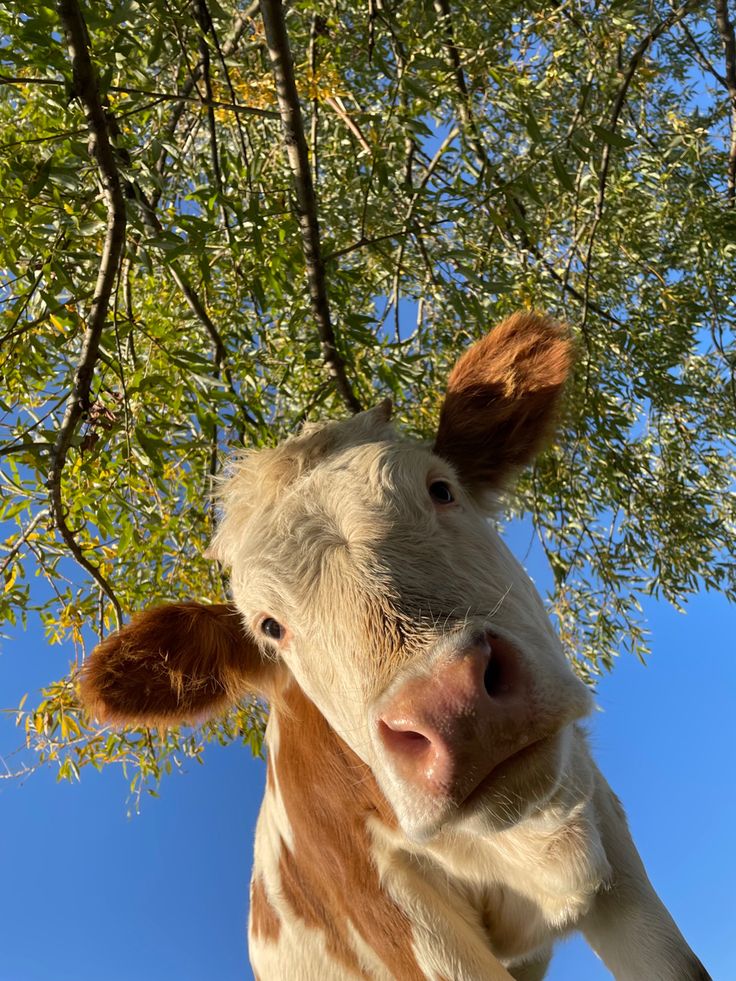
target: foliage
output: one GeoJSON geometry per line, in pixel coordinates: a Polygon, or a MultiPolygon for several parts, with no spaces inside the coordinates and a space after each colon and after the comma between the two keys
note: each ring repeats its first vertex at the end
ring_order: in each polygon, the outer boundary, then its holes
{"type": "MultiPolygon", "coordinates": [[[[289,6],[286,19],[316,189],[327,293],[340,357],[353,390],[365,407],[390,394],[402,424],[425,437],[433,431],[445,373],[460,349],[510,311],[527,305],[545,309],[572,323],[580,336],[580,360],[561,439],[522,480],[508,513],[531,513],[557,586],[550,602],[569,654],[585,676],[610,666],[618,650],[646,653],[639,599],[653,593],[677,604],[703,586],[735,596],[734,507],[736,227],[729,85],[735,78],[721,31],[704,5],[669,6],[647,2],[488,4],[445,0],[366,3],[302,0],[289,6]]],[[[347,412],[327,367],[309,300],[293,177],[285,156],[273,78],[257,4],[112,0],[82,6],[125,203],[125,242],[95,360],[89,407],[72,432],[59,483],[67,524],[86,562],[97,570],[126,613],[167,598],[222,598],[226,587],[202,553],[213,528],[212,482],[229,448],[273,443],[308,419],[347,412]]],[[[55,453],[84,345],[109,217],[86,115],[75,88],[59,12],[48,5],[1,5],[0,178],[1,509],[4,533],[2,618],[11,624],[40,613],[52,642],[116,626],[110,595],[73,561],[49,502],[55,453]]],[[[263,710],[256,703],[197,733],[98,733],[79,713],[71,680],[50,686],[41,705],[18,713],[31,745],[73,777],[82,764],[127,761],[155,779],[181,753],[199,754],[203,740],[244,735],[257,750],[263,710]]]]}

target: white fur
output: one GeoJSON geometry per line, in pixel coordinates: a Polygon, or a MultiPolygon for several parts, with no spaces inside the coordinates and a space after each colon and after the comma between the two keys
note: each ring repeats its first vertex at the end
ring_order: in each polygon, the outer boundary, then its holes
{"type": "MultiPolygon", "coordinates": [[[[580,927],[619,981],[694,981],[707,978],[647,880],[617,802],[593,763],[577,721],[591,709],[590,695],[570,670],[534,585],[494,531],[479,503],[462,489],[451,466],[420,445],[399,440],[378,411],[341,423],[312,429],[277,448],[244,456],[222,492],[224,516],[212,548],[232,570],[233,595],[246,623],[269,656],[278,659],[336,732],[372,771],[400,825],[392,830],[376,817],[370,823],[374,860],[383,887],[412,923],[415,956],[425,976],[464,981],[542,978],[553,939],[580,927]],[[430,673],[437,658],[455,656],[470,631],[489,627],[509,642],[534,673],[532,741],[551,732],[546,749],[510,774],[471,813],[405,784],[375,734],[381,707],[408,678],[430,673]],[[428,481],[449,480],[458,506],[439,512],[427,492],[428,481]],[[259,626],[264,616],[276,618],[288,631],[280,644],[264,639],[259,626]]],[[[251,957],[263,981],[345,978],[315,931],[299,921],[282,895],[279,879],[280,850],[294,847],[276,776],[276,787],[266,795],[258,826],[255,864],[283,926],[277,945],[253,940],[251,957]]],[[[381,951],[370,949],[352,924],[354,945],[367,977],[382,978],[381,951]]],[[[276,757],[279,707],[276,703],[267,735],[276,757]]],[[[522,747],[530,735],[522,730],[512,735],[522,747]]]]}

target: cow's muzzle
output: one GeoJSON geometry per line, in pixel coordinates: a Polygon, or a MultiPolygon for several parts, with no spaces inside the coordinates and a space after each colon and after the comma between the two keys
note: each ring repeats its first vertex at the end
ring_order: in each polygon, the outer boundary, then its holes
{"type": "Polygon", "coordinates": [[[534,696],[530,673],[522,658],[511,644],[487,631],[480,631],[439,657],[426,672],[406,679],[397,689],[389,694],[379,713],[378,734],[390,766],[400,779],[433,798],[461,805],[502,764],[523,751],[548,733],[535,732],[533,721],[534,696]]]}

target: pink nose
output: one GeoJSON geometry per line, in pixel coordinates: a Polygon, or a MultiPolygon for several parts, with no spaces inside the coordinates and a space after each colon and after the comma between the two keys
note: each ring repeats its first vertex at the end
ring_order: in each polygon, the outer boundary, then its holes
{"type": "Polygon", "coordinates": [[[380,738],[394,769],[402,779],[435,796],[444,796],[460,802],[501,762],[518,749],[520,723],[523,728],[519,671],[510,645],[483,634],[474,639],[471,644],[437,665],[429,676],[409,679],[383,708],[378,723],[380,738]]]}

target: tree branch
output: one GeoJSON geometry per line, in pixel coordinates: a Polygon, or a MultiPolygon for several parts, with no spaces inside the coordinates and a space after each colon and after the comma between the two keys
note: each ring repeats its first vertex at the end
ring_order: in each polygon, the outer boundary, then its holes
{"type": "MultiPolygon", "coordinates": [[[[639,43],[632,54],[629,64],[615,98],[608,122],[608,129],[612,132],[616,131],[621,113],[626,102],[629,88],[642,59],[652,44],[664,33],[675,25],[697,4],[697,0],[685,0],[687,1],[658,23],[639,43]]],[[[589,237],[585,260],[585,279],[583,295],[582,329],[585,330],[590,303],[589,298],[592,254],[598,227],[602,218],[611,159],[612,144],[605,142],[601,158],[601,163],[594,215],[589,237]]]]}
{"type": "Polygon", "coordinates": [[[260,5],[276,88],[282,124],[284,148],[293,175],[298,215],[312,308],[320,339],[323,359],[341,397],[352,412],[360,412],[362,407],[347,376],[345,363],[337,348],[335,334],[331,320],[321,248],[316,199],[310,166],[302,116],[293,70],[292,59],[281,0],[261,0],[260,5]]]}
{"type": "MultiPolygon", "coordinates": [[[[652,44],[664,33],[672,27],[688,13],[697,4],[697,0],[688,0],[667,17],[660,21],[639,43],[633,53],[616,96],[608,123],[608,127],[612,132],[616,130],[621,113],[625,104],[629,88],[636,72],[644,56],[652,44]]],[[[599,181],[599,193],[596,205],[596,217],[602,214],[612,148],[610,143],[605,143],[601,159],[601,169],[599,181]]]]}
{"type": "MultiPolygon", "coordinates": [[[[267,118],[277,118],[279,114],[274,110],[265,109],[241,104],[234,101],[226,102],[201,96],[197,97],[182,93],[171,93],[153,89],[148,89],[132,86],[123,86],[110,84],[106,91],[127,95],[143,95],[160,102],[173,102],[189,104],[202,105],[209,108],[226,110],[237,114],[250,114],[267,118]]],[[[62,78],[53,78],[18,76],[11,76],[0,74],[0,84],[4,84],[24,86],[32,85],[49,86],[65,86],[68,82],[62,78]]]]}
{"type": "MultiPolygon", "coordinates": [[[[231,393],[247,423],[256,429],[258,423],[247,410],[244,400],[239,394],[233,377],[227,362],[227,351],[221,335],[195,290],[176,259],[167,260],[166,266],[174,282],[180,291],[189,309],[205,328],[214,345],[216,368],[225,375],[231,393]]],[[[132,185],[135,198],[140,205],[144,224],[149,233],[154,236],[159,235],[163,229],[152,204],[148,199],[140,186],[135,181],[132,185]]]]}
{"type": "Polygon", "coordinates": [[[73,91],[84,107],[90,134],[89,153],[97,165],[107,209],[107,228],[86,330],[71,392],[52,453],[47,486],[50,494],[53,517],[59,532],[78,563],[92,576],[112,602],[118,622],[122,620],[122,611],[113,590],[97,566],[87,559],[67,523],[62,496],[61,479],[68,452],[79,422],[89,412],[91,386],[110,299],[125,241],[126,219],[125,203],[105,113],[100,98],[96,73],[89,54],[87,28],[76,0],[59,0],[58,11],[65,31],[73,75],[73,91]]]}
{"type": "Polygon", "coordinates": [[[199,46],[202,69],[202,76],[205,86],[206,99],[209,104],[207,108],[207,114],[210,144],[210,151],[213,174],[218,195],[224,227],[229,233],[229,223],[224,198],[224,192],[219,160],[219,153],[214,109],[212,108],[213,94],[210,67],[209,47],[207,37],[211,24],[211,18],[205,0],[194,0],[194,13],[200,28],[200,37],[199,46]]]}
{"type": "MultiPolygon", "coordinates": [[[[166,134],[169,139],[173,136],[185,107],[185,103],[191,95],[202,75],[203,65],[200,60],[191,71],[189,76],[183,84],[179,96],[183,101],[174,110],[166,128],[166,134]]],[[[235,51],[244,33],[253,17],[257,14],[259,6],[259,0],[255,0],[243,13],[236,18],[229,36],[222,47],[222,57],[227,58],[235,51]]]]}
{"type": "Polygon", "coordinates": [[[726,0],[715,0],[716,24],[724,46],[726,72],[725,77],[731,101],[731,135],[728,161],[727,180],[727,196],[730,207],[736,206],[736,40],[733,23],[729,19],[726,0]]]}
{"type": "Polygon", "coordinates": [[[448,65],[454,77],[456,87],[460,96],[459,111],[462,124],[469,136],[471,145],[478,158],[481,165],[481,172],[489,166],[490,162],[488,154],[483,144],[470,109],[470,95],[460,57],[455,40],[450,8],[448,0],[434,0],[434,8],[441,25],[443,45],[448,65]]]}
{"type": "Polygon", "coordinates": [[[406,245],[406,239],[413,221],[414,211],[430,179],[439,165],[445,153],[459,134],[459,127],[454,127],[445,137],[426,167],[418,184],[412,194],[404,220],[399,241],[391,295],[389,306],[393,306],[394,310],[396,340],[401,342],[399,318],[399,295],[403,261],[406,245]]]}
{"type": "Polygon", "coordinates": [[[0,576],[2,576],[10,565],[16,556],[40,522],[48,516],[48,509],[44,508],[35,515],[21,534],[17,542],[11,547],[0,568],[0,576]]]}
{"type": "MultiPolygon", "coordinates": [[[[224,50],[220,42],[214,22],[210,15],[209,22],[209,29],[220,63],[230,95],[231,101],[234,105],[238,102],[224,50]]],[[[235,119],[241,150],[246,171],[246,177],[248,184],[249,190],[252,194],[249,154],[246,144],[246,135],[241,124],[239,115],[235,113],[235,119]]],[[[274,116],[279,115],[273,111],[274,116]]]]}
{"type": "Polygon", "coordinates": [[[697,40],[689,29],[686,24],[680,23],[679,27],[692,48],[695,58],[703,69],[712,75],[720,85],[728,89],[728,83],[726,79],[714,66],[703,51],[697,40]]]}

